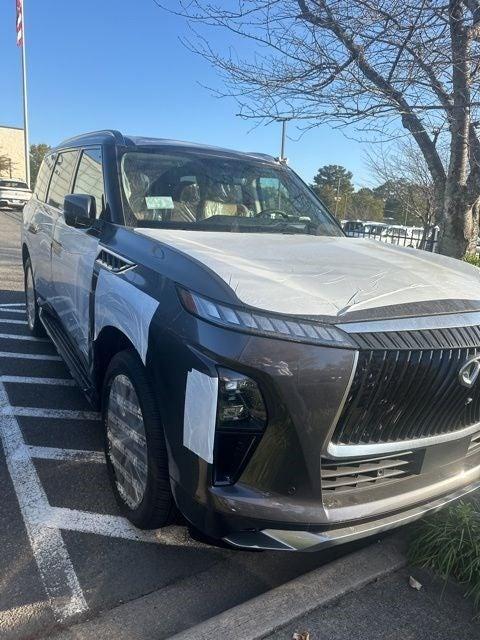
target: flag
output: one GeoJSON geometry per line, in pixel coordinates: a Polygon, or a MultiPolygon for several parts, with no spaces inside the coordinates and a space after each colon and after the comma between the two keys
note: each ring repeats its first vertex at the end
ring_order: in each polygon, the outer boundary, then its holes
{"type": "Polygon", "coordinates": [[[23,0],[16,0],[16,34],[17,46],[23,46],[23,0]]]}

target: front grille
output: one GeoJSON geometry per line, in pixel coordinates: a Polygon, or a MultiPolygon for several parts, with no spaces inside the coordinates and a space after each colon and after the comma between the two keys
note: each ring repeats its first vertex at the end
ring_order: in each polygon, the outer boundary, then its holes
{"type": "Polygon", "coordinates": [[[458,431],[480,421],[480,383],[469,389],[459,384],[458,372],[466,361],[480,351],[480,348],[421,349],[415,350],[407,349],[360,351],[356,372],[343,410],[331,440],[337,444],[367,444],[396,442],[427,437],[458,431]]]}
{"type": "Polygon", "coordinates": [[[321,472],[322,491],[329,493],[347,492],[358,489],[381,485],[406,478],[414,473],[415,459],[412,452],[405,452],[380,458],[358,459],[351,459],[343,461],[322,459],[321,472]]]}
{"type": "Polygon", "coordinates": [[[349,334],[360,349],[388,350],[442,349],[480,347],[480,326],[466,326],[451,328],[440,328],[425,330],[413,330],[367,333],[349,334]]]}

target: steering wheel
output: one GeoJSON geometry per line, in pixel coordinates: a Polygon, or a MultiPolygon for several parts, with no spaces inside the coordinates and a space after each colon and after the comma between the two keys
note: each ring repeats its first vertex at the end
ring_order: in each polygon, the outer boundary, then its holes
{"type": "Polygon", "coordinates": [[[254,218],[261,217],[269,217],[269,214],[278,214],[285,219],[289,220],[290,216],[287,213],[279,209],[275,208],[267,208],[255,214],[254,218]]]}

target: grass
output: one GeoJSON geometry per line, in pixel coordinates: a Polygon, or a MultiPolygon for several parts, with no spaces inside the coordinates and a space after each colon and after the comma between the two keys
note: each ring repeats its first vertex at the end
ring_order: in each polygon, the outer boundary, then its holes
{"type": "Polygon", "coordinates": [[[480,609],[480,520],[479,501],[472,500],[468,502],[461,501],[423,520],[414,528],[413,535],[409,548],[409,559],[411,563],[433,570],[445,579],[453,578],[466,587],[466,595],[473,598],[476,607],[480,609]]]}

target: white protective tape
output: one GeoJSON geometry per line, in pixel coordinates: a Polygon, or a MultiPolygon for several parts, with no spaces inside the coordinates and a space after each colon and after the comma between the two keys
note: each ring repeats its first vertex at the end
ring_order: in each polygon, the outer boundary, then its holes
{"type": "Polygon", "coordinates": [[[213,463],[213,454],[216,418],[218,390],[218,378],[207,375],[194,369],[188,372],[186,385],[184,419],[184,446],[209,463],[213,463]]]}
{"type": "Polygon", "coordinates": [[[200,261],[212,270],[228,284],[243,303],[272,312],[297,315],[325,315],[341,317],[350,311],[407,303],[453,299],[478,300],[480,296],[480,270],[466,263],[429,252],[399,247],[378,241],[355,238],[263,233],[231,233],[227,232],[138,228],[137,232],[162,242],[200,261]]]}
{"type": "Polygon", "coordinates": [[[138,289],[118,275],[102,269],[99,274],[95,296],[95,340],[104,326],[115,326],[128,337],[139,353],[144,364],[146,363],[146,357],[148,346],[149,327],[153,316],[159,305],[158,301],[138,289]]]}

